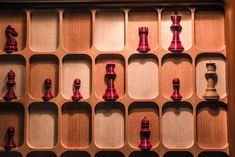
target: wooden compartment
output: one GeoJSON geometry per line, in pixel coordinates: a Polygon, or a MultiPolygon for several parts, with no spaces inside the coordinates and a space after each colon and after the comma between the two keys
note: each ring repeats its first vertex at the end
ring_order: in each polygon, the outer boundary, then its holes
{"type": "Polygon", "coordinates": [[[169,99],[173,92],[173,87],[172,80],[176,77],[180,79],[180,92],[184,100],[192,96],[193,92],[194,85],[193,80],[193,72],[192,61],[191,57],[186,54],[179,54],[181,55],[173,54],[168,54],[164,56],[162,60],[162,66],[161,70],[162,76],[161,74],[162,83],[161,87],[163,96],[168,99],[169,99]]]}
{"type": "Polygon", "coordinates": [[[59,13],[55,10],[31,10],[31,16],[30,35],[30,45],[33,50],[38,52],[42,52],[46,51],[47,52],[51,52],[56,50],[59,44],[59,13]]]}
{"type": "Polygon", "coordinates": [[[168,151],[170,152],[166,152],[163,157],[183,157],[181,156],[186,157],[193,157],[193,156],[190,152],[182,151],[168,151]]]}
{"type": "MultiPolygon", "coordinates": [[[[0,146],[2,149],[5,145],[7,141],[7,130],[9,126],[14,126],[15,128],[15,134],[14,139],[18,147],[19,147],[23,144],[24,138],[24,119],[25,113],[23,105],[19,103],[15,102],[1,102],[0,105],[0,130],[1,134],[0,139],[0,146]]],[[[0,155],[1,157],[1,153],[0,155]]],[[[10,154],[9,156],[11,156],[10,154]]]]}
{"type": "Polygon", "coordinates": [[[152,151],[136,151],[132,152],[129,156],[130,157],[141,157],[145,156],[152,157],[158,157],[158,154],[156,152],[152,151]]]}
{"type": "Polygon", "coordinates": [[[95,156],[96,157],[125,157],[123,153],[122,152],[114,151],[102,151],[98,152],[95,156]]]}
{"type": "Polygon", "coordinates": [[[16,38],[18,45],[18,51],[22,51],[25,47],[26,43],[26,28],[27,30],[26,23],[26,14],[24,10],[1,10],[0,13],[0,48],[0,52],[3,52],[5,48],[6,37],[5,32],[7,26],[10,25],[17,31],[18,35],[16,38]]]}
{"type": "Polygon", "coordinates": [[[63,29],[64,47],[65,49],[71,51],[82,51],[87,50],[91,47],[92,41],[92,16],[90,11],[88,10],[77,10],[73,9],[75,10],[65,10],[63,16],[63,29]]]}
{"type": "Polygon", "coordinates": [[[195,13],[195,38],[196,46],[200,49],[206,51],[210,51],[223,49],[225,46],[225,35],[224,12],[222,8],[221,7],[217,7],[205,8],[201,7],[203,8],[198,8],[195,13]]]}
{"type": "Polygon", "coordinates": [[[94,140],[97,147],[102,148],[120,148],[124,145],[125,141],[125,110],[124,105],[118,102],[102,102],[98,104],[97,104],[95,108],[94,125],[94,140]]]}
{"type": "Polygon", "coordinates": [[[80,102],[68,102],[63,105],[62,110],[62,125],[61,129],[62,133],[62,141],[63,145],[67,148],[77,148],[86,147],[90,144],[91,140],[91,108],[89,104],[88,103],[80,102]]]}
{"type": "Polygon", "coordinates": [[[127,37],[127,45],[134,51],[136,51],[137,48],[139,43],[139,27],[148,27],[149,30],[148,39],[149,46],[151,50],[155,50],[157,48],[158,44],[158,35],[159,37],[158,28],[158,14],[155,8],[147,8],[149,9],[144,8],[140,8],[138,9],[133,9],[129,10],[128,14],[128,18],[127,37]]]}
{"type": "Polygon", "coordinates": [[[0,156],[7,157],[22,157],[22,156],[19,152],[13,151],[10,152],[6,151],[2,151],[1,153],[0,151],[0,156]]]}
{"type": "Polygon", "coordinates": [[[50,78],[52,82],[51,89],[53,96],[57,96],[58,92],[59,72],[58,67],[59,69],[59,62],[57,57],[53,55],[33,55],[30,59],[30,95],[34,98],[41,99],[44,94],[45,90],[44,86],[44,82],[46,78],[50,78]]]}
{"type": "Polygon", "coordinates": [[[162,114],[162,139],[163,143],[167,148],[174,149],[185,149],[191,147],[194,143],[194,126],[193,109],[191,104],[187,102],[168,102],[164,105],[163,109],[162,114]]]}
{"type": "Polygon", "coordinates": [[[1,100],[5,95],[7,91],[7,87],[6,83],[8,79],[7,74],[11,69],[15,72],[15,81],[16,83],[14,87],[14,91],[18,99],[25,95],[26,71],[26,62],[24,58],[20,55],[10,55],[12,56],[5,55],[1,55],[0,58],[0,96],[1,100]]]}
{"type": "Polygon", "coordinates": [[[66,55],[63,59],[63,95],[66,99],[70,99],[74,92],[74,81],[77,77],[78,78],[82,81],[81,82],[80,92],[83,97],[83,99],[89,98],[91,93],[91,80],[92,68],[91,64],[92,64],[91,58],[87,55],[78,54],[74,55],[76,54],[72,55],[66,55]]]}
{"type": "Polygon", "coordinates": [[[171,15],[173,15],[175,10],[179,11],[178,12],[182,17],[180,24],[182,26],[182,30],[180,34],[180,39],[183,46],[185,50],[186,51],[191,48],[192,44],[192,39],[193,35],[192,30],[192,21],[191,12],[189,9],[183,8],[165,8],[161,13],[161,38],[160,43],[161,41],[161,46],[166,50],[168,50],[168,48],[170,45],[172,40],[173,34],[171,31],[170,27],[172,24],[171,15]]]}
{"type": "MultiPolygon", "coordinates": [[[[30,146],[34,148],[52,148],[56,143],[57,145],[57,140],[58,115],[58,109],[56,105],[56,104],[49,102],[33,102],[29,107],[29,111],[28,130],[28,141],[30,146]]],[[[40,154],[40,152],[39,152],[34,155],[40,154]]]]}
{"type": "Polygon", "coordinates": [[[209,54],[203,53],[199,55],[198,55],[196,59],[196,64],[197,62],[196,69],[196,86],[197,94],[201,99],[204,94],[207,86],[207,81],[205,76],[206,70],[207,72],[206,63],[207,63],[211,62],[216,64],[217,82],[215,87],[217,90],[218,95],[219,93],[220,98],[224,98],[227,94],[226,86],[226,64],[225,57],[222,55],[214,53],[215,54],[209,54]]]}
{"type": "Polygon", "coordinates": [[[57,157],[55,153],[54,152],[46,151],[34,151],[30,152],[27,156],[28,157],[57,157]]]}
{"type": "Polygon", "coordinates": [[[158,94],[159,83],[158,78],[158,59],[155,55],[151,54],[134,54],[129,58],[128,73],[128,92],[130,96],[134,99],[151,99],[155,98],[158,94]]]}
{"type": "Polygon", "coordinates": [[[223,148],[228,145],[227,136],[227,108],[225,104],[221,102],[200,102],[202,103],[198,104],[197,111],[197,139],[198,145],[202,148],[206,149],[211,148],[215,148],[219,149],[223,148]]]}
{"type": "Polygon", "coordinates": [[[228,155],[226,153],[218,151],[206,151],[201,153],[200,153],[198,157],[228,157],[228,155]]]}
{"type": "Polygon", "coordinates": [[[61,157],[81,157],[79,156],[84,157],[90,157],[90,154],[84,151],[66,151],[68,152],[64,152],[61,157]]]}
{"type": "MultiPolygon", "coordinates": [[[[141,121],[145,116],[149,120],[150,126],[149,128],[151,132],[150,137],[151,144],[155,147],[157,146],[160,140],[159,128],[160,124],[159,123],[159,110],[157,104],[156,104],[152,102],[134,102],[129,106],[128,113],[128,121],[127,132],[129,136],[128,137],[128,141],[130,145],[131,146],[136,149],[139,149],[138,146],[140,143],[140,135],[141,125],[141,121]]],[[[136,155],[134,152],[134,156],[139,155],[138,152],[136,155]]],[[[149,155],[147,154],[146,154],[147,156],[149,155]]]]}
{"type": "Polygon", "coordinates": [[[95,31],[94,38],[95,46],[98,50],[103,51],[120,51],[124,48],[125,40],[125,16],[123,11],[118,9],[112,9],[114,10],[106,9],[99,9],[96,11],[95,22],[95,31]]]}
{"type": "Polygon", "coordinates": [[[95,90],[96,96],[97,96],[101,99],[107,87],[107,80],[105,76],[106,72],[106,64],[110,63],[114,63],[115,64],[115,68],[114,70],[117,75],[116,76],[115,80],[114,81],[115,87],[120,99],[125,93],[125,60],[123,57],[123,56],[116,54],[106,54],[108,55],[102,54],[97,57],[95,63],[96,63],[95,70],[95,82],[94,87],[95,85],[95,90]]]}

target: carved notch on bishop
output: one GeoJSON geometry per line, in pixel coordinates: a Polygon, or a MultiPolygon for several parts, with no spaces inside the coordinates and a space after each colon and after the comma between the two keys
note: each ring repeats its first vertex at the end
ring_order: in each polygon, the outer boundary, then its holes
{"type": "Polygon", "coordinates": [[[7,75],[8,79],[7,83],[6,81],[7,88],[7,92],[5,96],[4,95],[4,100],[6,101],[10,101],[14,99],[17,99],[17,97],[14,92],[13,88],[15,85],[16,84],[15,79],[15,74],[13,70],[11,69],[8,73],[7,75]]]}
{"type": "Polygon", "coordinates": [[[148,27],[139,27],[139,44],[137,50],[137,51],[145,53],[149,51],[150,51],[149,45],[148,42],[148,34],[149,30],[148,32],[148,27]]]}
{"type": "Polygon", "coordinates": [[[51,92],[51,86],[52,82],[51,79],[47,78],[47,80],[46,78],[44,82],[45,92],[42,98],[42,99],[47,102],[48,101],[51,99],[55,98],[54,97],[51,92]]]}
{"type": "Polygon", "coordinates": [[[15,38],[16,36],[17,38],[18,34],[14,28],[10,25],[9,24],[6,28],[5,32],[7,40],[6,39],[5,47],[5,51],[8,53],[12,53],[14,51],[18,51],[17,42],[15,38]]]}

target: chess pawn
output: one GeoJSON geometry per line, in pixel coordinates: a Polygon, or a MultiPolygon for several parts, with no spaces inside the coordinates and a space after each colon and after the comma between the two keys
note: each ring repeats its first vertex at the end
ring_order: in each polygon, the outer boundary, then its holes
{"type": "Polygon", "coordinates": [[[5,33],[7,38],[5,46],[5,51],[8,53],[12,53],[14,51],[18,51],[17,44],[17,42],[15,38],[16,36],[17,38],[18,34],[14,28],[10,25],[9,24],[6,28],[5,33]]]}
{"type": "Polygon", "coordinates": [[[106,72],[105,76],[107,80],[107,88],[103,96],[103,99],[107,101],[114,101],[119,98],[118,94],[117,93],[114,85],[114,81],[116,77],[116,73],[114,72],[115,64],[110,64],[112,63],[106,65],[106,72]]]}
{"type": "Polygon", "coordinates": [[[6,81],[7,88],[7,92],[5,96],[4,95],[4,100],[6,101],[10,101],[14,99],[17,99],[17,97],[14,92],[13,88],[16,83],[15,82],[15,74],[13,70],[11,69],[8,73],[7,75],[8,79],[7,83],[6,81]]]}
{"type": "Polygon", "coordinates": [[[173,23],[170,28],[173,34],[173,38],[171,42],[171,44],[168,49],[170,51],[175,53],[179,53],[184,51],[184,47],[181,44],[180,38],[179,35],[182,29],[182,26],[180,25],[181,17],[176,11],[174,14],[174,15],[171,16],[172,23],[173,23]]]}
{"type": "Polygon", "coordinates": [[[147,117],[144,117],[141,122],[141,126],[140,135],[141,140],[140,143],[138,147],[142,150],[149,150],[153,147],[152,146],[149,139],[150,139],[150,135],[149,124],[149,119],[148,121],[147,117]]]}
{"type": "Polygon", "coordinates": [[[73,102],[74,101],[78,101],[83,98],[81,94],[80,95],[80,90],[79,92],[81,82],[80,79],[78,79],[78,78],[74,80],[74,84],[75,88],[74,95],[72,97],[73,102]]]}
{"type": "Polygon", "coordinates": [[[173,94],[171,95],[171,99],[173,99],[175,101],[179,101],[183,98],[182,97],[179,91],[180,87],[180,80],[178,78],[174,78],[172,82],[173,84],[173,94]]]}
{"type": "Polygon", "coordinates": [[[48,101],[51,99],[55,98],[54,97],[51,92],[50,90],[51,88],[51,79],[47,79],[49,78],[45,79],[44,84],[45,88],[45,92],[43,97],[42,98],[43,100],[47,102],[48,101]]]}
{"type": "Polygon", "coordinates": [[[13,148],[16,148],[17,146],[14,140],[15,130],[16,129],[12,126],[10,126],[7,131],[7,142],[4,147],[5,149],[9,151],[10,150],[13,148]]]}
{"type": "Polygon", "coordinates": [[[220,98],[217,92],[215,87],[217,80],[217,75],[215,71],[216,71],[216,67],[215,63],[208,63],[206,64],[207,72],[206,71],[205,75],[207,82],[207,87],[203,96],[206,100],[218,100],[220,98]]]}
{"type": "Polygon", "coordinates": [[[139,45],[137,49],[137,51],[142,52],[146,52],[150,51],[150,49],[148,43],[148,27],[139,27],[139,45]]]}

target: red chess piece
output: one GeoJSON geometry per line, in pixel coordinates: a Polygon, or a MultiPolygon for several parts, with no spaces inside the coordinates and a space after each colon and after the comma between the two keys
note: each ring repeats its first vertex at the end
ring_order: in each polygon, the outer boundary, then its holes
{"type": "Polygon", "coordinates": [[[116,73],[114,72],[115,64],[107,64],[106,67],[106,72],[105,77],[106,77],[108,81],[107,86],[107,88],[104,95],[103,94],[103,99],[107,101],[114,101],[119,98],[119,97],[115,89],[114,84],[114,80],[116,77],[116,73]]]}
{"type": "Polygon", "coordinates": [[[174,15],[171,16],[172,23],[173,23],[170,28],[171,28],[171,30],[173,33],[173,39],[172,39],[170,47],[169,46],[168,50],[175,53],[179,53],[184,51],[184,47],[181,44],[180,38],[179,35],[180,31],[181,33],[182,28],[181,24],[180,26],[181,16],[176,12],[175,11],[174,15]]]}
{"type": "Polygon", "coordinates": [[[8,72],[7,77],[8,75],[8,81],[6,83],[8,89],[6,95],[4,96],[4,100],[6,101],[10,101],[14,99],[17,99],[17,97],[14,92],[13,89],[13,88],[16,83],[15,82],[15,74],[13,70],[12,69],[8,72]]]}
{"type": "Polygon", "coordinates": [[[5,51],[8,53],[12,53],[14,51],[18,51],[17,44],[17,42],[15,38],[16,36],[17,38],[18,34],[14,28],[10,25],[9,24],[6,28],[6,31],[5,31],[7,39],[6,42],[5,47],[5,51]]]}
{"type": "Polygon", "coordinates": [[[52,95],[50,90],[51,86],[51,79],[47,79],[49,78],[45,79],[44,83],[45,89],[45,93],[43,97],[41,98],[45,101],[49,101],[49,100],[54,98],[54,96],[52,95]]]}
{"type": "Polygon", "coordinates": [[[8,140],[4,147],[5,149],[9,151],[10,150],[13,148],[16,148],[17,146],[14,140],[15,130],[16,129],[12,126],[10,126],[7,131],[7,136],[8,140]]]}
{"type": "Polygon", "coordinates": [[[80,79],[75,79],[74,81],[75,91],[73,96],[71,97],[73,101],[78,101],[83,98],[81,94],[80,95],[80,90],[79,92],[81,82],[80,79]]]}
{"type": "Polygon", "coordinates": [[[173,90],[174,90],[172,95],[171,98],[172,99],[175,101],[179,101],[183,98],[182,97],[179,91],[180,85],[180,80],[178,78],[174,78],[172,82],[173,84],[173,90]]]}
{"type": "Polygon", "coordinates": [[[142,52],[146,52],[150,51],[150,49],[148,43],[148,27],[139,27],[139,45],[137,49],[137,51],[142,52]]]}
{"type": "Polygon", "coordinates": [[[152,146],[149,139],[150,139],[150,135],[149,124],[149,119],[148,121],[147,117],[144,117],[141,122],[141,128],[140,133],[141,141],[138,147],[142,150],[149,150],[153,147],[152,146]]]}

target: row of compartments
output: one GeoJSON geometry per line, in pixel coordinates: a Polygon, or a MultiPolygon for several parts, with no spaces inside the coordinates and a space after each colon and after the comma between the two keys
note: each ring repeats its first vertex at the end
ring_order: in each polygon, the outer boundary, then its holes
{"type": "Polygon", "coordinates": [[[99,51],[122,51],[126,45],[135,52],[138,46],[139,40],[138,27],[145,26],[149,28],[149,44],[151,49],[154,50],[158,47],[163,47],[166,51],[170,45],[173,35],[170,29],[171,23],[172,25],[171,16],[176,9],[182,16],[182,30],[180,37],[185,50],[189,50],[194,44],[194,42],[199,49],[207,51],[209,50],[214,51],[223,49],[225,45],[224,16],[224,12],[223,8],[217,7],[205,8],[201,7],[196,9],[178,8],[172,8],[158,9],[154,8],[130,9],[126,16],[125,11],[120,9],[97,9],[94,18],[94,22],[92,19],[92,12],[89,10],[64,10],[62,16],[61,21],[63,30],[60,29],[60,18],[58,10],[30,10],[30,25],[26,27],[26,12],[19,10],[4,10],[0,11],[0,50],[3,51],[6,39],[5,32],[7,25],[11,25],[15,28],[19,35],[17,38],[18,41],[19,51],[23,50],[27,43],[26,35],[28,30],[30,35],[29,45],[34,52],[54,52],[60,45],[60,39],[62,42],[62,46],[65,50],[72,51],[82,51],[90,49],[94,45],[99,51]]]}
{"type": "Polygon", "coordinates": [[[40,99],[44,93],[44,80],[49,77],[52,81],[52,86],[51,90],[53,95],[57,97],[59,90],[59,85],[61,80],[61,91],[64,98],[69,100],[73,94],[74,86],[73,82],[75,78],[79,78],[81,81],[80,91],[84,99],[88,99],[93,91],[97,97],[101,99],[107,87],[105,80],[106,64],[111,62],[116,64],[115,71],[117,74],[115,81],[115,87],[120,98],[124,96],[127,92],[132,99],[154,99],[159,95],[159,91],[168,100],[172,94],[173,90],[172,80],[177,76],[180,80],[180,92],[184,99],[187,99],[191,97],[195,90],[198,97],[202,98],[207,85],[205,74],[207,70],[206,65],[207,62],[212,62],[216,63],[216,71],[218,79],[216,86],[217,91],[221,98],[226,97],[226,60],[224,56],[220,54],[211,54],[210,53],[198,55],[194,63],[189,55],[185,54],[176,55],[170,54],[166,54],[160,62],[155,54],[133,54],[128,60],[128,67],[126,67],[126,61],[122,55],[116,54],[105,54],[97,56],[95,60],[95,67],[92,67],[93,62],[89,56],[84,54],[80,54],[66,55],[62,61],[61,79],[59,76],[59,71],[60,63],[57,57],[53,55],[34,55],[29,59],[30,65],[30,79],[26,81],[26,61],[21,55],[4,55],[0,56],[0,97],[2,98],[5,94],[7,90],[6,86],[7,78],[7,73],[11,69],[16,73],[15,82],[16,80],[15,92],[19,99],[26,94],[25,84],[29,82],[29,92],[27,92],[33,99],[40,99]],[[194,70],[196,77],[196,85],[194,82],[194,70]],[[196,69],[194,69],[194,64],[196,64],[196,69]]]}
{"type": "Polygon", "coordinates": [[[133,102],[126,110],[123,104],[119,102],[102,102],[97,104],[93,112],[89,103],[83,102],[68,102],[62,105],[59,111],[56,104],[49,102],[35,102],[29,105],[28,109],[24,108],[21,103],[0,103],[0,130],[1,134],[0,147],[4,147],[6,140],[5,132],[9,126],[15,126],[16,129],[15,140],[20,147],[23,143],[24,136],[26,136],[27,142],[30,147],[38,149],[43,148],[53,148],[59,142],[65,149],[84,148],[88,148],[92,140],[98,148],[105,149],[117,149],[121,148],[126,144],[137,150],[140,143],[141,120],[146,116],[150,123],[150,130],[151,132],[150,141],[155,149],[161,142],[166,148],[173,149],[186,149],[192,147],[195,142],[201,149],[222,149],[226,148],[228,144],[227,138],[227,109],[226,104],[219,102],[203,102],[199,103],[195,111],[190,103],[186,102],[168,102],[163,105],[162,109],[159,109],[158,105],[153,102],[133,102]],[[27,133],[23,132],[26,124],[27,133]],[[60,129],[60,137],[57,135],[60,129]],[[27,116],[27,122],[24,121],[27,116]],[[57,127],[59,123],[60,128],[57,127]]]}

